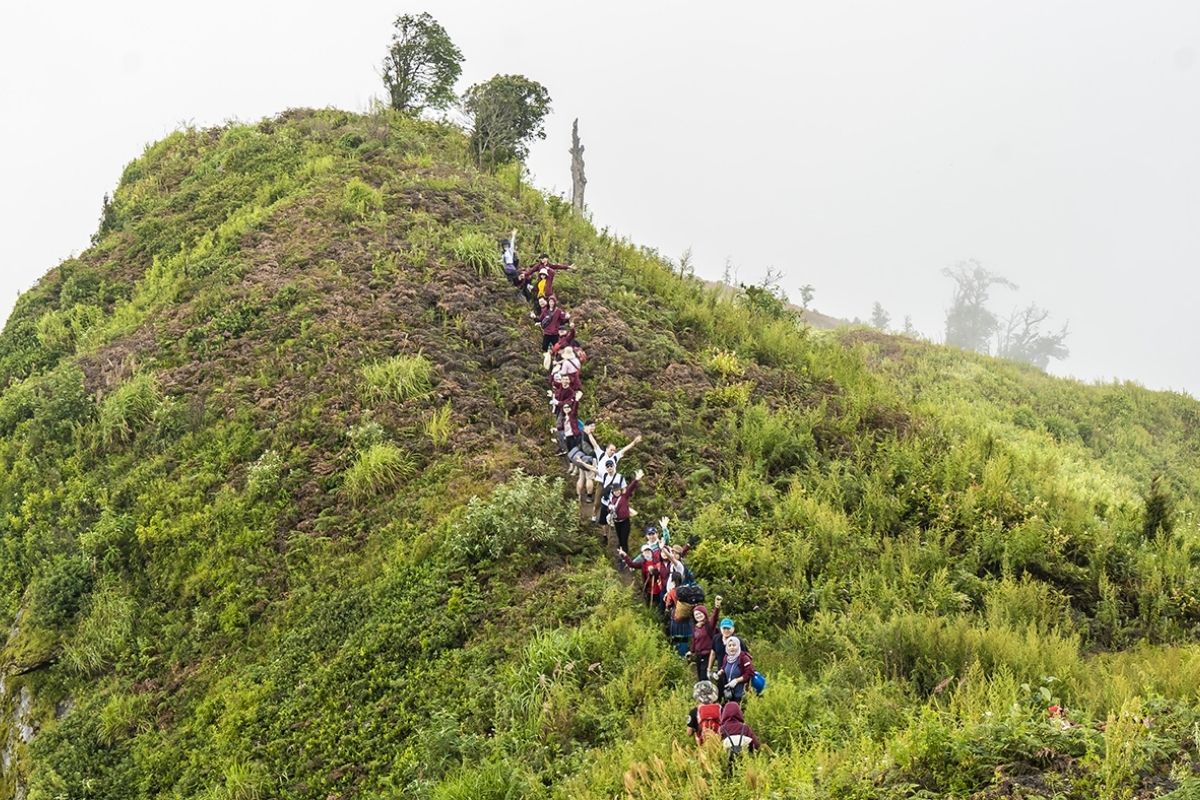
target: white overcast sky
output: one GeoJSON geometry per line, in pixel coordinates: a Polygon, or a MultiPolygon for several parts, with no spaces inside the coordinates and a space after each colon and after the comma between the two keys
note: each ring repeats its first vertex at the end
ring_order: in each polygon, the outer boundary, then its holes
{"type": "Polygon", "coordinates": [[[1200,1],[908,0],[736,3],[693,0],[482,2],[257,2],[12,2],[0,6],[0,319],[17,296],[59,260],[86,247],[104,195],[143,146],[180,125],[255,119],[298,105],[362,110],[381,91],[377,72],[396,14],[428,10],[445,25],[466,56],[462,88],[497,73],[523,73],[546,84],[555,103],[546,141],[535,146],[529,163],[539,186],[569,190],[569,128],[577,115],[587,152],[588,202],[597,223],[674,256],[691,244],[700,273],[718,278],[728,256],[745,282],[775,267],[792,297],[805,282],[816,286],[816,307],[831,315],[866,318],[880,299],[898,324],[907,313],[921,331],[939,340],[950,286],[938,271],[970,257],[1020,283],[1020,291],[997,294],[998,307],[1036,301],[1071,323],[1071,358],[1054,371],[1089,379],[1123,379],[1200,394],[1200,269],[1200,1]]]}

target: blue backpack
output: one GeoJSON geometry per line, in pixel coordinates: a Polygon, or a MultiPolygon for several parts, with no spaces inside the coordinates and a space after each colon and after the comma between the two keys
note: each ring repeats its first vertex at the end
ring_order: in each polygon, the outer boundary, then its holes
{"type": "Polygon", "coordinates": [[[760,671],[755,671],[755,675],[751,680],[751,687],[757,695],[761,695],[765,688],[767,683],[765,676],[760,671]]]}

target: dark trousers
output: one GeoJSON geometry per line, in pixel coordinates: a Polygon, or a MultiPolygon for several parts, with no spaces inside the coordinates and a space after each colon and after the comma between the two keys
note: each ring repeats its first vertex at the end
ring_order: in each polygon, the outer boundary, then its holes
{"type": "Polygon", "coordinates": [[[558,340],[559,334],[555,333],[553,334],[544,334],[542,340],[542,353],[547,352],[558,340]]]}
{"type": "Polygon", "coordinates": [[[707,669],[709,659],[711,652],[693,653],[692,657],[694,669],[696,676],[696,681],[702,681],[709,680],[707,669]]]}
{"type": "Polygon", "coordinates": [[[621,520],[617,519],[615,522],[615,528],[619,546],[623,550],[627,552],[629,546],[628,542],[629,538],[631,523],[630,519],[621,520]]]}

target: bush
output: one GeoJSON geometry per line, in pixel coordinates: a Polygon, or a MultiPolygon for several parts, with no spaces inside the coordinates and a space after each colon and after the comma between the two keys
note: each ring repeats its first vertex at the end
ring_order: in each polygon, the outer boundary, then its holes
{"type": "Polygon", "coordinates": [[[97,675],[113,664],[125,651],[133,631],[135,607],[132,599],[110,588],[93,596],[86,615],[71,639],[63,645],[63,660],[70,670],[84,677],[97,675]]]}
{"type": "Polygon", "coordinates": [[[517,554],[537,553],[545,545],[561,545],[565,533],[573,527],[570,506],[563,500],[564,488],[561,480],[529,476],[518,470],[509,481],[499,486],[487,501],[473,496],[468,504],[465,518],[455,526],[448,538],[449,549],[464,563],[475,563],[482,559],[494,561],[517,554]]]}
{"type": "Polygon", "coordinates": [[[127,441],[150,422],[160,403],[160,393],[155,377],[148,373],[142,373],[123,383],[105,399],[101,405],[99,415],[100,436],[105,444],[127,441]]]}
{"type": "Polygon", "coordinates": [[[453,241],[451,248],[455,258],[467,266],[471,267],[482,277],[497,274],[498,256],[496,243],[489,237],[480,233],[471,232],[461,234],[453,241]]]}
{"type": "Polygon", "coordinates": [[[373,445],[359,454],[356,460],[346,472],[343,479],[343,490],[352,500],[359,502],[379,495],[415,474],[416,465],[412,455],[389,443],[373,445]]]}
{"type": "Polygon", "coordinates": [[[342,207],[343,214],[346,218],[364,220],[373,215],[383,211],[383,196],[381,190],[374,188],[359,178],[355,177],[348,182],[343,190],[342,207]]]}
{"type": "Polygon", "coordinates": [[[426,394],[432,389],[433,364],[421,354],[409,356],[397,356],[365,366],[362,371],[365,382],[365,394],[369,400],[390,400],[397,403],[426,394]]]}
{"type": "Polygon", "coordinates": [[[57,627],[72,620],[80,608],[83,599],[92,588],[93,578],[90,566],[85,559],[77,556],[55,559],[41,576],[34,580],[29,589],[29,605],[31,618],[35,623],[49,627],[57,627]]]}

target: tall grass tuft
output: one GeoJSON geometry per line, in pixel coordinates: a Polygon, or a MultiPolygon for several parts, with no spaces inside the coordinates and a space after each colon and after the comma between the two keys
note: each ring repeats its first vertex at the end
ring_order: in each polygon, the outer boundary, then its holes
{"type": "Polygon", "coordinates": [[[85,677],[98,674],[114,663],[125,650],[132,634],[134,618],[134,602],[128,597],[110,589],[93,596],[87,614],[80,624],[74,636],[63,645],[63,661],[72,672],[85,677]]]}
{"type": "Polygon", "coordinates": [[[106,445],[131,439],[138,431],[149,423],[159,405],[161,398],[157,382],[152,374],[142,373],[123,383],[103,401],[99,414],[100,436],[106,445]]]}
{"type": "Polygon", "coordinates": [[[381,191],[371,186],[359,178],[355,177],[348,182],[343,190],[342,207],[343,213],[347,218],[365,220],[369,217],[382,211],[383,207],[383,197],[381,191]]]}
{"type": "Polygon", "coordinates": [[[362,372],[365,383],[364,390],[367,399],[376,400],[390,400],[398,403],[428,393],[432,387],[433,365],[426,357],[419,353],[411,356],[402,355],[369,364],[363,368],[362,372]]]}
{"type": "Polygon", "coordinates": [[[448,402],[432,413],[425,423],[425,432],[436,447],[442,447],[449,442],[451,430],[451,423],[452,405],[448,402]]]}
{"type": "Polygon", "coordinates": [[[475,232],[468,232],[460,235],[453,241],[451,248],[455,258],[473,269],[482,277],[495,273],[498,262],[496,243],[486,235],[475,232]]]}
{"type": "Polygon", "coordinates": [[[343,491],[352,501],[359,502],[381,494],[412,476],[416,470],[415,460],[411,454],[390,443],[379,443],[371,446],[360,453],[355,461],[345,473],[343,480],[343,491]]]}

